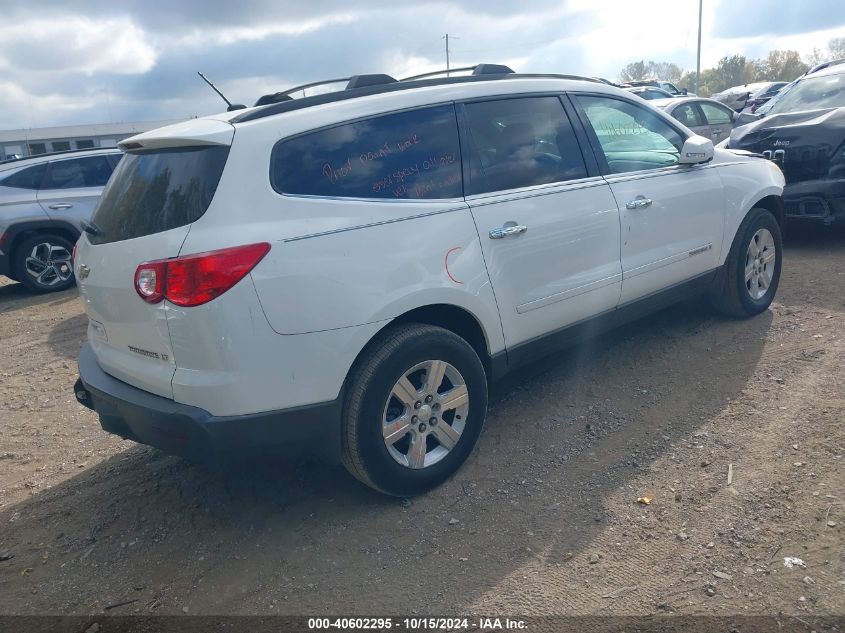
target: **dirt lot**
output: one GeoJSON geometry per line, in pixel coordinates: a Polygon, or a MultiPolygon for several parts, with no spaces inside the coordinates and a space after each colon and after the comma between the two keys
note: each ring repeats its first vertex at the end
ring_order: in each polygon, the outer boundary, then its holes
{"type": "Polygon", "coordinates": [[[425,497],[405,501],[386,499],[358,485],[338,467],[284,463],[268,458],[203,467],[103,434],[94,415],[76,404],[71,391],[76,375],[75,358],[87,324],[75,291],[35,298],[13,283],[0,285],[0,613],[315,614],[652,614],[787,614],[802,619],[845,612],[845,231],[809,230],[794,234],[788,245],[781,289],[772,310],[750,321],[723,320],[698,303],[680,305],[565,353],[511,379],[492,395],[488,425],[476,452],[455,479],[425,497]],[[806,566],[784,567],[784,557],[799,557],[806,566]],[[654,496],[650,506],[636,503],[644,495],[654,496]]]}

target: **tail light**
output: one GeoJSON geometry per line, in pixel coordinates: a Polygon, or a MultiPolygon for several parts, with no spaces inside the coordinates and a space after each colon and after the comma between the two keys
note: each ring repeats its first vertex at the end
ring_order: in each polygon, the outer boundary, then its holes
{"type": "Polygon", "coordinates": [[[76,260],[77,252],[78,242],[75,242],[72,251],[72,261],[75,262],[76,260]]]}
{"type": "Polygon", "coordinates": [[[270,243],[259,243],[173,258],[143,263],[137,267],[134,280],[136,293],[147,303],[156,303],[165,298],[175,305],[186,307],[202,305],[221,295],[231,288],[255,267],[270,250],[270,243]]]}

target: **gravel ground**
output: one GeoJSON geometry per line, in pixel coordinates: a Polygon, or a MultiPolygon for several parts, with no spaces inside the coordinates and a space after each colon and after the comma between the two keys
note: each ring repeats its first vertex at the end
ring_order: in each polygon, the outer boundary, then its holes
{"type": "Polygon", "coordinates": [[[477,451],[456,477],[429,495],[406,501],[386,499],[360,486],[338,467],[263,458],[198,465],[104,434],[93,415],[74,401],[75,359],[87,325],[75,291],[35,298],[13,283],[0,281],[0,614],[473,614],[780,614],[800,620],[845,613],[845,232],[819,228],[794,231],[788,243],[780,292],[771,310],[748,322],[719,318],[698,302],[680,305],[601,337],[513,376],[492,394],[488,424],[477,451]],[[784,557],[803,561],[786,568],[784,557]]]}

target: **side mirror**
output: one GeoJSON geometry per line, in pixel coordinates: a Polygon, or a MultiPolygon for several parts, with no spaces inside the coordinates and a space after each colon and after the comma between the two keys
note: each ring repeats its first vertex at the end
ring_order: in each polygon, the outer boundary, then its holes
{"type": "Polygon", "coordinates": [[[688,90],[687,88],[683,88],[680,90],[680,94],[684,95],[684,96],[688,95],[688,90]]]}
{"type": "Polygon", "coordinates": [[[714,155],[714,147],[711,140],[697,135],[693,135],[684,142],[681,152],[679,164],[698,164],[710,161],[714,155]]]}
{"type": "Polygon", "coordinates": [[[732,110],[730,114],[730,118],[731,122],[735,122],[737,119],[739,115],[737,112],[732,110]]]}

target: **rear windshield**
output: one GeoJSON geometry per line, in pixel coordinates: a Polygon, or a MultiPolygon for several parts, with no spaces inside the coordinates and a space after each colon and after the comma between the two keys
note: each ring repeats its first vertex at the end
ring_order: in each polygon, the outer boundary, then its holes
{"type": "Polygon", "coordinates": [[[123,157],[106,187],[92,220],[97,235],[89,235],[89,241],[95,245],[140,237],[169,230],[192,223],[204,214],[211,202],[220,179],[228,155],[229,147],[214,146],[170,149],[127,154],[123,157]]]}

